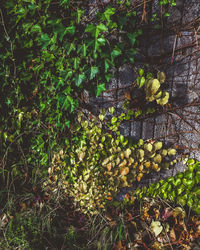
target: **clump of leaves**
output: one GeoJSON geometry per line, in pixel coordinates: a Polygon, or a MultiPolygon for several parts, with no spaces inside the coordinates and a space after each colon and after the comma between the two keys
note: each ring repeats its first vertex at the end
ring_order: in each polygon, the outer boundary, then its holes
{"type": "Polygon", "coordinates": [[[142,88],[144,86],[145,93],[146,97],[146,100],[149,102],[155,101],[156,99],[157,104],[161,105],[165,105],[168,101],[169,97],[169,93],[165,92],[162,92],[160,88],[163,83],[165,82],[166,78],[166,76],[164,72],[160,72],[160,70],[157,74],[157,78],[153,78],[153,77],[152,73],[148,72],[145,79],[144,74],[144,69],[140,68],[138,71],[139,75],[136,81],[137,84],[139,88],[142,88]]]}
{"type": "Polygon", "coordinates": [[[155,113],[157,108],[159,108],[159,105],[163,106],[167,104],[169,99],[169,93],[161,90],[161,85],[165,82],[166,78],[166,76],[164,72],[160,72],[160,70],[157,74],[157,78],[153,78],[153,74],[149,72],[148,72],[145,77],[144,73],[144,69],[140,68],[138,71],[139,76],[137,77],[136,82],[129,91],[125,93],[125,99],[126,99],[122,106],[124,111],[127,115],[132,116],[136,118],[143,116],[149,115],[155,113]],[[158,104],[158,105],[155,105],[155,101],[158,104]],[[146,100],[146,102],[144,102],[144,97],[146,100]]]}
{"type": "Polygon", "coordinates": [[[179,173],[174,177],[170,177],[166,180],[161,180],[157,183],[153,184],[148,187],[144,187],[133,192],[138,197],[146,196],[155,197],[161,197],[162,199],[171,201],[182,206],[186,205],[192,209],[195,213],[200,214],[200,186],[199,188],[200,180],[200,162],[196,161],[190,158],[187,163],[189,168],[183,173],[179,173]]]}
{"type": "MultiPolygon", "coordinates": [[[[105,115],[103,112],[99,115],[99,119],[92,117],[88,120],[83,116],[83,112],[78,114],[77,127],[71,130],[74,135],[71,145],[57,153],[55,153],[52,162],[52,167],[49,168],[49,180],[44,183],[44,186],[48,187],[53,184],[54,188],[61,187],[65,189],[66,194],[72,196],[76,202],[86,210],[94,210],[99,207],[104,208],[107,201],[112,200],[122,187],[131,187],[135,181],[140,181],[144,175],[152,171],[158,172],[162,168],[166,168],[174,164],[167,159],[168,156],[177,154],[175,149],[164,149],[162,142],[152,142],[154,141],[145,142],[141,139],[136,145],[126,139],[119,133],[119,123],[122,119],[122,115],[118,117],[114,116],[108,121],[105,120],[105,115]]],[[[113,113],[114,109],[110,107],[110,112],[113,113]]]]}
{"type": "MultiPolygon", "coordinates": [[[[126,7],[122,9],[109,4],[105,9],[99,10],[92,20],[87,14],[88,2],[83,3],[75,1],[57,1],[49,0],[38,4],[34,1],[20,1],[9,0],[2,2],[0,13],[0,27],[2,35],[0,39],[0,55],[2,69],[0,75],[0,80],[3,84],[1,89],[2,97],[0,101],[0,146],[0,155],[4,160],[3,165],[15,166],[15,175],[19,176],[21,171],[20,166],[27,164],[32,167],[35,173],[37,165],[47,166],[51,159],[51,152],[57,144],[63,146],[64,142],[62,134],[67,132],[78,107],[82,91],[86,89],[91,93],[99,96],[105,89],[113,74],[113,67],[118,67],[127,62],[134,62],[134,57],[138,43],[137,38],[143,33],[136,23],[136,11],[126,7]],[[23,164],[26,157],[28,162],[23,164]],[[22,152],[15,152],[18,148],[22,152]]],[[[42,170],[42,176],[46,171],[45,166],[42,170]]]]}
{"type": "Polygon", "coordinates": [[[0,146],[0,156],[3,160],[4,170],[7,165],[10,173],[11,170],[14,176],[22,178],[25,171],[26,176],[38,176],[35,172],[40,171],[41,175],[46,175],[47,171],[45,167],[50,163],[52,152],[58,144],[63,147],[65,143],[62,135],[67,133],[80,102],[82,91],[86,89],[98,97],[105,89],[113,74],[113,68],[117,68],[125,63],[134,63],[134,57],[137,52],[139,37],[142,33],[138,20],[138,13],[135,9],[135,5],[129,1],[121,1],[120,6],[114,3],[106,5],[106,9],[102,8],[93,17],[87,15],[88,1],[81,2],[64,0],[56,2],[52,0],[48,0],[38,4],[34,1],[8,0],[2,2],[0,17],[1,21],[0,54],[2,69],[0,75],[0,80],[3,84],[1,89],[2,95],[0,102],[0,146]],[[26,165],[26,169],[22,166],[26,165]]]}
{"type": "Polygon", "coordinates": [[[164,73],[165,72],[159,72],[157,73],[157,77],[156,79],[152,78],[152,77],[146,80],[144,84],[145,88],[145,90],[146,100],[149,102],[156,101],[157,103],[158,104],[162,106],[168,103],[169,97],[169,93],[161,90],[161,83],[162,85],[165,81],[166,77],[164,73]]]}

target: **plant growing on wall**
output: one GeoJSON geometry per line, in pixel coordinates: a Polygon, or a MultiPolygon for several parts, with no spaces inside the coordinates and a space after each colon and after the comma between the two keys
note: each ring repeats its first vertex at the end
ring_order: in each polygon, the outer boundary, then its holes
{"type": "MultiPolygon", "coordinates": [[[[136,21],[136,12],[132,10],[127,12],[127,8],[122,8],[117,5],[113,7],[109,6],[105,9],[101,10],[91,20],[87,15],[87,6],[82,6],[78,3],[71,1],[61,1],[55,2],[50,0],[40,1],[19,1],[10,0],[2,2],[0,13],[1,24],[0,55],[2,69],[0,75],[0,79],[2,83],[0,107],[1,116],[0,120],[1,124],[0,132],[1,138],[1,146],[0,153],[4,160],[2,165],[11,165],[15,164],[24,165],[24,157],[20,157],[20,149],[16,158],[11,161],[7,161],[14,148],[22,148],[27,158],[26,165],[30,164],[33,168],[37,165],[45,166],[50,162],[52,149],[58,144],[64,144],[63,136],[58,136],[69,132],[70,123],[72,123],[78,107],[82,91],[86,89],[99,96],[112,76],[112,69],[126,62],[134,62],[134,56],[137,50],[138,43],[137,38],[142,32],[136,21]]],[[[41,170],[44,174],[48,170],[41,170]]],[[[21,170],[16,172],[19,174],[21,170]]]]}
{"type": "Polygon", "coordinates": [[[183,206],[187,205],[189,207],[198,214],[200,214],[200,200],[199,202],[200,190],[199,186],[200,180],[200,163],[193,159],[189,159],[187,162],[188,169],[184,173],[179,173],[174,177],[170,177],[166,180],[161,180],[157,183],[152,184],[148,187],[144,187],[133,192],[133,196],[136,195],[139,199],[143,196],[158,197],[183,206]]]}
{"type": "Polygon", "coordinates": [[[145,115],[148,115],[153,114],[161,107],[167,104],[169,100],[169,94],[167,91],[163,91],[161,88],[166,79],[166,76],[164,72],[160,72],[160,70],[157,74],[157,78],[154,78],[152,73],[148,72],[145,78],[144,73],[144,69],[140,68],[138,71],[138,75],[139,75],[134,83],[132,89],[125,93],[125,97],[126,99],[122,106],[125,113],[129,116],[133,116],[134,118],[138,118],[145,117],[145,115]],[[144,97],[146,101],[145,103],[144,101],[144,97]]]}
{"type": "MultiPolygon", "coordinates": [[[[122,187],[131,187],[134,182],[139,182],[144,175],[152,171],[158,172],[163,168],[168,168],[174,164],[173,157],[176,153],[176,149],[168,149],[164,148],[162,142],[149,141],[145,142],[140,139],[138,143],[134,144],[126,139],[119,133],[119,121],[123,120],[122,116],[114,116],[109,120],[105,120],[105,114],[101,113],[98,119],[91,116],[89,120],[85,118],[82,113],[78,113],[77,127],[71,131],[74,136],[70,145],[66,149],[54,154],[52,165],[49,169],[49,179],[43,185],[48,189],[55,189],[57,185],[63,187],[66,193],[74,198],[75,202],[78,202],[84,211],[88,210],[94,212],[99,207],[104,208],[107,201],[112,200],[122,187]]],[[[110,107],[110,112],[113,113],[114,109],[110,107]]]]}

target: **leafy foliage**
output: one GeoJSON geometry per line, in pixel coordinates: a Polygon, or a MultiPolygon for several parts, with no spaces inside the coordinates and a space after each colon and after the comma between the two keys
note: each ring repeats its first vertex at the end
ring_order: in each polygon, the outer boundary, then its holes
{"type": "Polygon", "coordinates": [[[199,200],[200,192],[199,186],[200,180],[200,163],[190,158],[187,163],[189,168],[183,173],[178,173],[176,177],[170,177],[166,180],[161,180],[157,183],[150,185],[150,187],[146,187],[139,189],[133,192],[139,197],[145,196],[156,197],[161,197],[162,199],[171,201],[182,206],[188,205],[190,208],[198,214],[200,214],[200,204],[199,200]]]}
{"type": "MultiPolygon", "coordinates": [[[[152,102],[152,101],[156,100],[157,104],[161,105],[162,106],[166,104],[167,104],[169,97],[169,93],[165,91],[163,93],[160,89],[161,84],[165,82],[166,77],[164,73],[162,72],[158,72],[157,77],[157,79],[149,78],[145,81],[145,78],[142,85],[142,87],[144,83],[145,85],[145,89],[146,99],[148,102],[152,102]]],[[[141,79],[140,81],[140,88],[141,86],[141,79]]]]}
{"type": "Polygon", "coordinates": [[[81,6],[77,3],[72,1],[59,1],[55,3],[51,0],[35,2],[36,1],[20,1],[8,0],[1,3],[1,29],[0,48],[1,68],[0,79],[2,83],[0,107],[1,116],[0,121],[1,148],[0,154],[4,160],[2,165],[30,165],[26,170],[15,166],[14,176],[19,176],[25,171],[27,176],[35,174],[37,166],[44,166],[39,170],[42,175],[48,172],[44,167],[50,162],[52,150],[58,145],[66,145],[62,135],[69,132],[69,128],[78,107],[82,91],[85,89],[98,96],[105,90],[106,86],[113,74],[112,67],[117,67],[127,62],[134,62],[134,57],[138,43],[137,38],[143,32],[137,26],[135,11],[128,11],[118,6],[113,7],[109,6],[105,9],[98,12],[94,20],[88,20],[86,6],[81,6]],[[9,157],[16,148],[20,149],[15,158],[9,157]],[[26,157],[22,157],[22,152],[26,157]]]}
{"type": "MultiPolygon", "coordinates": [[[[141,180],[143,176],[151,171],[159,172],[161,168],[167,168],[175,163],[166,158],[176,154],[176,149],[164,149],[162,142],[145,142],[141,139],[136,145],[126,139],[119,133],[119,122],[123,120],[125,116],[114,116],[109,120],[105,120],[105,114],[101,113],[98,120],[94,117],[90,117],[90,120],[86,120],[81,112],[78,115],[77,127],[71,132],[75,135],[72,144],[66,149],[54,154],[52,165],[49,169],[49,179],[44,183],[44,187],[48,190],[53,190],[58,186],[63,187],[68,195],[74,198],[75,202],[80,204],[83,211],[88,211],[96,214],[98,207],[104,208],[107,201],[111,201],[122,187],[131,187],[134,182],[141,180]]],[[[115,110],[110,108],[111,113],[115,110]]]]}
{"type": "Polygon", "coordinates": [[[144,117],[147,115],[155,114],[156,110],[159,110],[159,106],[163,106],[167,104],[169,99],[169,93],[166,91],[162,91],[161,88],[161,84],[165,83],[166,77],[164,72],[158,72],[157,74],[157,78],[153,78],[153,74],[149,72],[144,77],[144,69],[140,68],[138,71],[139,76],[137,77],[136,82],[137,86],[135,86],[125,93],[125,100],[122,106],[124,111],[124,113],[126,113],[129,118],[132,116],[135,118],[139,118],[139,119],[144,117]],[[145,98],[146,102],[143,102],[145,98]]]}
{"type": "MultiPolygon", "coordinates": [[[[65,193],[65,198],[70,196],[81,212],[73,211],[65,217],[64,222],[52,216],[58,207],[52,209],[47,216],[41,201],[34,211],[35,201],[30,210],[21,202],[21,209],[12,216],[8,213],[0,217],[0,224],[1,228],[7,225],[3,233],[6,240],[0,242],[3,248],[42,248],[46,237],[64,240],[61,247],[69,248],[74,242],[79,241],[78,233],[84,217],[80,212],[98,213],[100,208],[106,209],[106,204],[117,205],[113,200],[116,193],[123,187],[129,187],[135,182],[141,180],[143,176],[151,171],[158,171],[162,168],[167,168],[177,161],[172,159],[176,154],[176,150],[163,148],[162,142],[146,141],[141,140],[136,144],[124,138],[119,131],[119,126],[122,121],[130,119],[131,115],[138,116],[143,112],[137,107],[136,111],[129,110],[118,116],[113,116],[114,108],[109,109],[111,117],[108,121],[103,111],[98,118],[89,115],[85,116],[80,112],[76,118],[83,90],[87,90],[92,94],[100,96],[113,75],[113,68],[117,68],[125,63],[134,63],[134,57],[138,50],[139,38],[142,33],[135,8],[131,8],[131,1],[115,1],[118,3],[100,9],[93,17],[88,16],[87,4],[78,1],[62,0],[57,2],[50,0],[17,0],[2,0],[0,15],[1,24],[0,51],[1,66],[0,79],[2,84],[0,106],[0,158],[1,162],[0,175],[1,185],[6,183],[9,188],[9,192],[3,190],[0,199],[3,205],[5,200],[10,199],[10,189],[16,190],[17,185],[24,188],[24,183],[34,184],[38,182],[43,182],[42,191],[44,198],[43,202],[49,204],[49,198],[54,192],[60,209],[60,194],[65,193]],[[79,226],[74,224],[67,228],[67,233],[62,231],[57,232],[59,225],[66,226],[66,222],[74,216],[78,221],[79,226]],[[48,221],[45,225],[37,210],[45,214],[48,221]],[[57,225],[55,229],[53,223],[57,225]]],[[[199,214],[199,204],[197,200],[199,193],[198,181],[199,167],[197,163],[191,163],[183,176],[179,174],[178,179],[168,179],[169,185],[162,181],[158,184],[159,189],[170,191],[168,198],[175,201],[174,194],[170,189],[179,185],[177,193],[176,202],[182,205],[186,204],[199,214]]],[[[160,86],[165,80],[165,73],[159,72],[156,80],[149,75],[146,80],[144,76],[144,70],[140,69],[137,81],[139,88],[143,88],[148,102],[155,101],[162,106],[168,102],[169,94],[160,90],[160,86]]],[[[118,242],[114,247],[122,249],[127,234],[123,220],[119,220],[119,226],[115,227],[114,234],[111,229],[105,226],[105,235],[111,230],[111,238],[118,242]]],[[[160,1],[160,5],[168,7],[176,4],[174,0],[160,1]]],[[[151,222],[153,232],[159,235],[155,225],[161,230],[163,225],[151,222]]],[[[136,192],[141,199],[141,192],[155,195],[151,188],[136,192]]],[[[152,113],[155,109],[149,108],[146,113],[152,113]]],[[[166,197],[165,193],[161,191],[160,196],[166,197]]],[[[65,211],[71,211],[71,204],[65,211]]]]}

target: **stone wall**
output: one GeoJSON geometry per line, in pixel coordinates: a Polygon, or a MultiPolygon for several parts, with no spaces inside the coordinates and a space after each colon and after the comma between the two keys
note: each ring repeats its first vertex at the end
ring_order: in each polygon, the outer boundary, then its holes
{"type": "MultiPolygon", "coordinates": [[[[101,97],[97,98],[91,97],[90,101],[95,110],[108,107],[113,106],[120,112],[124,97],[125,92],[129,90],[136,78],[136,73],[137,69],[147,63],[152,71],[160,70],[166,73],[167,78],[165,86],[170,95],[171,110],[166,110],[164,107],[159,114],[142,120],[133,120],[126,122],[121,125],[121,131],[124,135],[137,141],[139,138],[161,140],[167,145],[177,146],[183,152],[200,160],[200,150],[197,148],[200,143],[200,112],[198,111],[200,104],[200,51],[197,50],[200,43],[200,16],[198,17],[200,10],[200,5],[199,0],[185,0],[182,8],[174,7],[171,11],[171,16],[163,20],[162,28],[157,30],[149,24],[144,23],[142,24],[144,31],[140,41],[141,46],[135,61],[135,65],[125,65],[120,68],[115,70],[115,77],[110,81],[107,91],[103,93],[101,97]]],[[[174,168],[167,171],[162,171],[157,174],[151,174],[140,183],[144,184],[149,184],[161,178],[165,178],[184,170],[185,166],[181,164],[177,164],[174,168]]],[[[160,13],[160,8],[157,1],[152,1],[147,14],[160,13]]]]}

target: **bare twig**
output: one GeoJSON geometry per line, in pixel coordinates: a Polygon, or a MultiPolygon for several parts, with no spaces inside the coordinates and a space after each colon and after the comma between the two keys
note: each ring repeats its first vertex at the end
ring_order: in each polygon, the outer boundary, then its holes
{"type": "Polygon", "coordinates": [[[146,9],[146,0],[144,0],[143,10],[141,23],[145,22],[146,23],[147,23],[147,19],[146,14],[147,14],[146,9]]]}
{"type": "Polygon", "coordinates": [[[174,56],[176,47],[177,38],[177,34],[176,33],[173,47],[172,57],[171,60],[171,64],[172,64],[174,60],[174,56]]]}
{"type": "MultiPolygon", "coordinates": [[[[197,51],[197,56],[198,54],[199,48],[197,34],[198,30],[194,30],[195,34],[196,45],[197,51]]],[[[199,27],[200,27],[200,26],[199,25],[199,27]]],[[[198,29],[199,29],[199,28],[198,27],[198,29]]]]}

